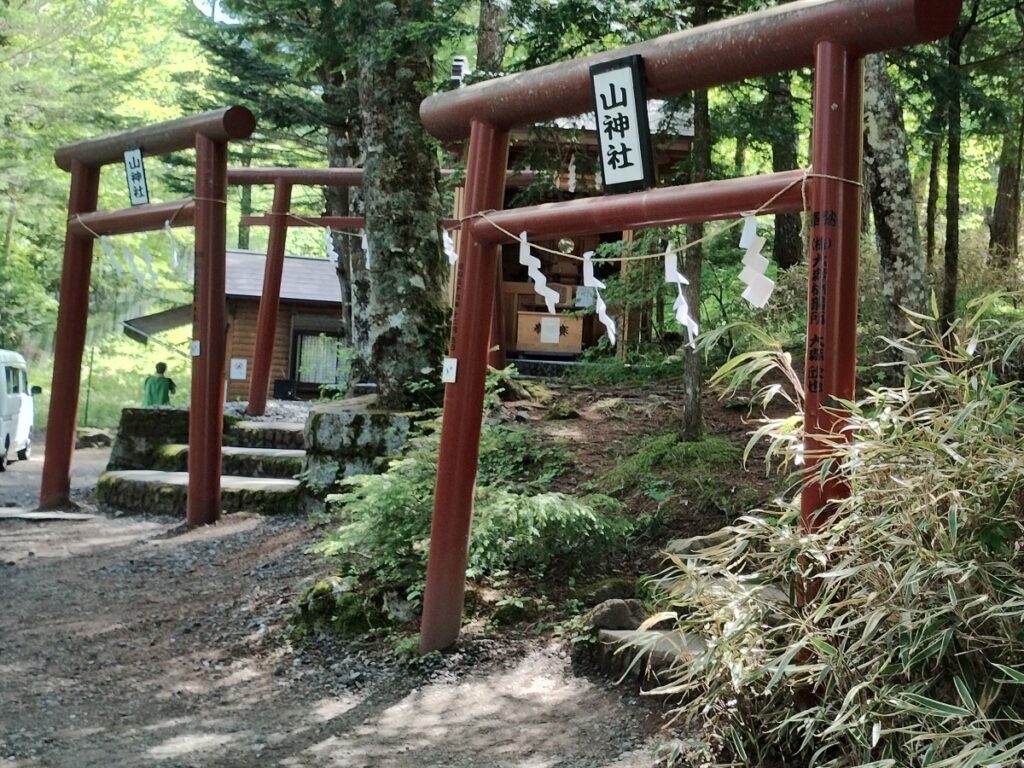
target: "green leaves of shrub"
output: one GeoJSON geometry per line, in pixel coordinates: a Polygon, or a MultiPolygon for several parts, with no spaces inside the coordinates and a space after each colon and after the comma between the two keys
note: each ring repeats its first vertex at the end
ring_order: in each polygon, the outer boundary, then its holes
{"type": "MultiPolygon", "coordinates": [[[[624,543],[630,525],[618,514],[619,504],[606,496],[573,497],[553,492],[530,493],[568,467],[568,452],[524,431],[500,427],[485,427],[481,444],[480,466],[469,556],[470,576],[484,578],[499,571],[514,571],[541,579],[557,570],[569,572],[581,570],[624,543]]],[[[422,592],[428,551],[437,463],[437,437],[422,438],[384,474],[349,478],[345,492],[328,496],[329,507],[340,523],[314,550],[341,559],[347,572],[362,579],[398,586],[417,599],[422,592]]]]}

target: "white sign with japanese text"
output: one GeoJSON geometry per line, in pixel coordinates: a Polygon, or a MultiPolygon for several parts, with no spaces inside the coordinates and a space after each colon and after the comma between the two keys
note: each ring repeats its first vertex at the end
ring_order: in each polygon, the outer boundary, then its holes
{"type": "Polygon", "coordinates": [[[643,86],[642,59],[638,55],[619,60],[596,65],[590,69],[594,94],[597,130],[600,142],[603,180],[607,191],[625,191],[649,188],[654,182],[652,169],[646,99],[643,86]]]}
{"type": "Polygon", "coordinates": [[[130,202],[132,206],[148,204],[150,200],[141,150],[137,148],[128,150],[123,153],[126,178],[128,187],[130,202]]]}

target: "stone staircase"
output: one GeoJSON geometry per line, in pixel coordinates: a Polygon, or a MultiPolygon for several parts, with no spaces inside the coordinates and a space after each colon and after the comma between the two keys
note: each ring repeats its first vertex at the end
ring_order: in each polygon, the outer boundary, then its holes
{"type": "MultiPolygon", "coordinates": [[[[187,412],[173,409],[129,409],[124,412],[108,471],[98,479],[97,494],[101,504],[127,512],[176,516],[185,516],[188,478],[187,412]]],[[[268,514],[298,511],[302,508],[300,481],[295,477],[302,472],[305,459],[303,422],[239,421],[228,418],[225,422],[222,456],[222,512],[252,511],[268,514]]]]}

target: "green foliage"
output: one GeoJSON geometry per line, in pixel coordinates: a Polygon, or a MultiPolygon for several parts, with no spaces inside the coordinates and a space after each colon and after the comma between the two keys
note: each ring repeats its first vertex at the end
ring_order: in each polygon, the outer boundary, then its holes
{"type": "MultiPolygon", "coordinates": [[[[690,541],[669,556],[670,565],[657,580],[660,604],[681,630],[703,639],[704,647],[690,658],[680,657],[662,691],[683,697],[677,714],[702,721],[703,737],[682,743],[678,752],[703,765],[805,765],[825,768],[919,766],[954,768],[967,765],[1017,766],[1024,751],[1024,669],[1024,527],[1020,523],[1024,499],[1019,480],[1024,472],[1024,410],[1018,402],[1017,383],[1005,381],[1009,363],[1024,345],[1024,326],[998,322],[999,298],[972,304],[972,315],[943,336],[934,318],[914,316],[916,335],[893,343],[908,360],[902,386],[875,389],[850,407],[849,441],[838,441],[834,458],[822,466],[847,478],[852,494],[836,506],[831,522],[815,533],[802,530],[798,500],[754,512],[714,535],[690,541]]],[[[780,455],[794,457],[792,441],[780,446],[780,455]]]]}
{"type": "MultiPolygon", "coordinates": [[[[119,425],[122,408],[141,406],[143,380],[153,372],[156,363],[162,361],[168,364],[168,375],[176,383],[176,392],[171,395],[171,405],[187,407],[190,401],[191,363],[189,358],[175,354],[156,344],[142,345],[121,333],[105,336],[98,344],[85,348],[81,373],[78,411],[79,425],[115,429],[119,425]]],[[[32,382],[43,387],[43,393],[36,397],[36,423],[39,428],[45,428],[49,410],[50,389],[53,373],[51,359],[47,359],[29,372],[32,382]]],[[[163,335],[170,344],[187,343],[191,329],[178,329],[163,335]]]]}
{"type": "MultiPolygon", "coordinates": [[[[567,467],[564,450],[546,447],[526,433],[504,428],[488,427],[484,429],[468,569],[473,578],[506,577],[513,572],[541,579],[556,573],[586,568],[622,544],[630,526],[618,515],[618,503],[603,496],[576,498],[558,493],[528,493],[544,476],[553,477],[557,466],[567,467]]],[[[428,549],[437,462],[437,438],[422,438],[384,474],[351,477],[344,492],[327,497],[339,525],[314,549],[339,561],[345,573],[362,581],[401,590],[407,598],[417,603],[422,593],[428,549]]]]}
{"type": "Polygon", "coordinates": [[[727,439],[712,436],[693,442],[682,441],[675,432],[651,435],[642,439],[623,460],[598,480],[598,487],[605,492],[620,495],[642,494],[654,500],[661,507],[672,499],[686,499],[688,507],[695,510],[717,510],[726,515],[737,514],[759,499],[757,490],[735,480],[743,458],[741,450],[727,439]]]}

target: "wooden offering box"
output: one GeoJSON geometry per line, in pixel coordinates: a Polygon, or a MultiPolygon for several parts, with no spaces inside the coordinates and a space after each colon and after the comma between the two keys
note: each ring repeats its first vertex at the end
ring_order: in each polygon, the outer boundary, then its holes
{"type": "Polygon", "coordinates": [[[516,349],[522,351],[555,354],[578,354],[582,349],[583,318],[560,313],[553,315],[547,312],[519,310],[517,314],[517,326],[516,349]]]}

